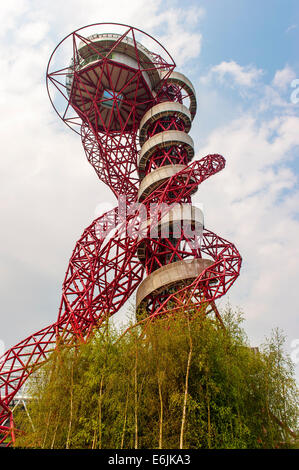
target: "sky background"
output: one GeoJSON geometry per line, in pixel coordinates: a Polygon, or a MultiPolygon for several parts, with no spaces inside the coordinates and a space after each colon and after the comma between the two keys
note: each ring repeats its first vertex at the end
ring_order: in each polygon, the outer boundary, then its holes
{"type": "MultiPolygon", "coordinates": [[[[87,162],[79,136],[66,127],[53,111],[46,92],[45,73],[50,54],[60,40],[76,28],[96,22],[117,22],[129,24],[150,33],[168,49],[177,64],[177,70],[182,72],[192,81],[198,95],[199,107],[190,133],[195,143],[196,159],[211,153],[221,153],[226,159],[226,168],[201,185],[193,201],[203,204],[206,227],[236,244],[243,258],[241,275],[229,292],[217,305],[222,309],[228,302],[244,311],[246,320],[244,325],[253,346],[259,345],[275,326],[285,331],[289,353],[295,344],[299,346],[298,312],[299,248],[299,82],[294,82],[299,76],[299,2],[295,0],[232,0],[181,1],[137,0],[124,1],[78,0],[11,0],[0,5],[0,106],[1,110],[0,205],[1,228],[0,259],[0,348],[7,348],[56,320],[64,275],[76,241],[106,203],[117,204],[109,188],[99,181],[93,169],[87,162]]],[[[116,315],[116,321],[124,321],[124,311],[116,315]]]]}

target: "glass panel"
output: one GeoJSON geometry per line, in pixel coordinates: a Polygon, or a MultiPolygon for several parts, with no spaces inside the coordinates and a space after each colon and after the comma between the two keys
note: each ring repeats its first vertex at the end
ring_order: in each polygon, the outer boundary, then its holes
{"type": "Polygon", "coordinates": [[[101,104],[105,107],[112,109],[114,101],[116,102],[117,106],[120,106],[123,99],[123,95],[119,94],[116,93],[110,90],[105,89],[103,92],[102,99],[103,100],[101,104]]]}

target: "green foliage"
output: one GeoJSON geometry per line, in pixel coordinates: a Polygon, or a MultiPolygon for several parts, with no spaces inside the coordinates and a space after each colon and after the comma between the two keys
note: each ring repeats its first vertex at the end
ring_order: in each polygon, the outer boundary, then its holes
{"type": "Polygon", "coordinates": [[[242,317],[228,309],[223,316],[225,330],[216,322],[198,312],[190,318],[183,312],[167,319],[158,319],[141,327],[137,326],[121,337],[109,328],[100,329],[87,343],[71,349],[59,348],[38,374],[38,380],[31,383],[31,393],[34,399],[27,405],[32,424],[23,409],[16,416],[16,425],[26,432],[18,435],[17,445],[22,447],[63,448],[176,448],[180,445],[185,448],[271,448],[296,446],[288,428],[296,430],[298,412],[297,391],[291,362],[283,352],[283,336],[277,330],[258,352],[251,349],[241,327],[242,317]]]}

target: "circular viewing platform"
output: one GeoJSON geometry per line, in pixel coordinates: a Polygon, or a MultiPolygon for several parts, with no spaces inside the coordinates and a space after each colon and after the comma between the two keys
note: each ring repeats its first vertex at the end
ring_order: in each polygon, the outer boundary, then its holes
{"type": "Polygon", "coordinates": [[[80,41],[75,66],[72,58],[66,80],[66,86],[71,104],[81,117],[89,122],[95,130],[104,132],[121,130],[130,131],[132,127],[139,123],[153,98],[153,90],[161,80],[161,75],[154,56],[143,46],[131,38],[111,33],[103,33],[90,36],[80,41]]]}
{"type": "Polygon", "coordinates": [[[171,286],[179,284],[186,285],[191,284],[193,280],[197,278],[200,274],[203,271],[213,264],[213,260],[198,258],[200,259],[186,260],[182,260],[171,263],[160,268],[153,272],[144,279],[137,290],[136,299],[136,307],[139,308],[144,300],[150,295],[157,295],[162,291],[170,288],[171,286]]]}

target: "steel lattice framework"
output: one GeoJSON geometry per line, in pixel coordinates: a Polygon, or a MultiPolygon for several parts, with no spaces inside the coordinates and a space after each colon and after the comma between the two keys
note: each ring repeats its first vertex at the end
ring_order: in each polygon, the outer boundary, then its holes
{"type": "Polygon", "coordinates": [[[87,227],[78,241],[71,256],[64,281],[58,318],[56,322],[22,341],[5,353],[0,360],[0,443],[16,437],[10,404],[27,379],[46,360],[50,352],[60,343],[69,344],[85,340],[95,328],[99,328],[104,320],[118,311],[137,288],[136,310],[138,318],[154,318],[159,315],[168,315],[179,309],[193,309],[201,305],[210,305],[220,319],[214,301],[226,293],[238,276],[242,258],[234,245],[204,227],[202,211],[191,204],[191,196],[202,182],[225,167],[225,159],[216,153],[191,163],[194,153],[193,141],[188,134],[196,111],[196,95],[191,82],[182,74],[175,71],[175,63],[161,44],[145,33],[131,26],[101,23],[82,28],[68,35],[56,48],[51,56],[47,71],[47,84],[49,96],[55,110],[65,123],[79,134],[88,160],[94,168],[100,180],[109,186],[119,201],[118,207],[104,214],[87,227]]]}

